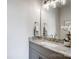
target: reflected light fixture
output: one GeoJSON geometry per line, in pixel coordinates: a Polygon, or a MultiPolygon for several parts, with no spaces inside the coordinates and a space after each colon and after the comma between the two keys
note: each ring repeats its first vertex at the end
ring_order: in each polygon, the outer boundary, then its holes
{"type": "Polygon", "coordinates": [[[45,0],[43,4],[43,8],[45,8],[49,9],[49,7],[57,8],[55,7],[59,6],[57,4],[61,5],[65,5],[66,4],[66,0],[45,0]]]}
{"type": "Polygon", "coordinates": [[[61,0],[61,5],[65,5],[66,4],[66,0],[61,0]]]}
{"type": "Polygon", "coordinates": [[[50,3],[50,1],[45,2],[47,1],[45,1],[43,5],[43,8],[49,9],[50,3]]]}

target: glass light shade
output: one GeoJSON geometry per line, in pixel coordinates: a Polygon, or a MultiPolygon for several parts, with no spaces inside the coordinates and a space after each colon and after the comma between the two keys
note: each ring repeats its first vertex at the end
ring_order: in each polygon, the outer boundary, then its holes
{"type": "Polygon", "coordinates": [[[58,0],[52,1],[54,0],[50,1],[51,0],[47,1],[47,3],[43,5],[43,8],[49,9],[50,5],[51,6],[54,8],[58,7],[57,6],[57,4],[65,5],[66,4],[66,0],[58,0]]]}
{"type": "Polygon", "coordinates": [[[61,0],[61,5],[65,5],[66,4],[66,0],[61,0]]]}
{"type": "Polygon", "coordinates": [[[56,8],[56,2],[52,1],[50,4],[50,6],[53,6],[51,7],[56,8]]]}
{"type": "Polygon", "coordinates": [[[43,8],[46,8],[48,10],[50,5],[50,1],[47,2],[47,3],[43,5],[43,8]]]}
{"type": "Polygon", "coordinates": [[[44,4],[43,7],[45,8],[49,7],[50,4],[48,3],[46,4],[44,4]]]}

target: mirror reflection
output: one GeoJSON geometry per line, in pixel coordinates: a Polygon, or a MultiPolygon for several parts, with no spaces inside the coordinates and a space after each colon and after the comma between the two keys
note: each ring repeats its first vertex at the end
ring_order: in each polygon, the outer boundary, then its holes
{"type": "Polygon", "coordinates": [[[41,0],[40,3],[40,26],[39,35],[41,36],[52,37],[58,39],[69,39],[67,37],[71,36],[70,35],[71,30],[70,32],[71,28],[71,0],[41,0]]]}

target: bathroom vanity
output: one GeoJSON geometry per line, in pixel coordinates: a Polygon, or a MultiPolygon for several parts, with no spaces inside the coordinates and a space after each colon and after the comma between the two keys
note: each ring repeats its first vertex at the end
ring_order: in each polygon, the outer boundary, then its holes
{"type": "MultiPolygon", "coordinates": [[[[66,47],[66,46],[70,46],[71,36],[70,34],[71,30],[71,2],[72,1],[68,0],[64,2],[67,4],[63,5],[59,2],[59,6],[57,1],[62,1],[60,0],[42,0],[40,4],[43,4],[39,7],[41,7],[40,10],[39,15],[40,13],[40,18],[38,23],[40,23],[34,31],[34,35],[35,33],[36,35],[33,36],[47,37],[46,38],[43,39],[44,38],[38,38],[30,37],[29,40],[29,59],[71,59],[71,49],[70,47],[66,47]],[[60,39],[65,41],[62,43],[58,41],[59,42],[53,41],[49,41],[47,38],[48,37],[51,38],[60,39]],[[54,8],[51,6],[51,2],[57,2],[57,4],[54,8]],[[45,9],[44,6],[47,4],[48,5],[45,9]],[[50,3],[50,7],[49,5],[50,3]],[[38,34],[36,33],[40,33],[38,34]]],[[[61,0],[63,1],[65,0],[61,0]]]]}
{"type": "Polygon", "coordinates": [[[61,43],[53,42],[43,39],[39,39],[29,38],[29,59],[71,59],[71,50],[70,52],[71,49],[67,47],[66,47],[61,43]]]}

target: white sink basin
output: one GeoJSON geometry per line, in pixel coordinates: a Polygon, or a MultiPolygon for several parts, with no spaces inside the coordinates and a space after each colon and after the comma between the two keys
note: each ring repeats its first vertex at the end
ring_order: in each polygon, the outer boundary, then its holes
{"type": "Polygon", "coordinates": [[[45,42],[41,42],[39,43],[45,46],[55,47],[59,46],[53,43],[45,42]]]}

